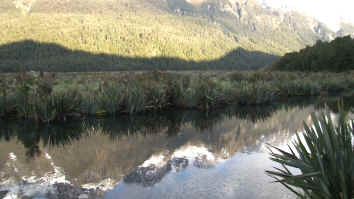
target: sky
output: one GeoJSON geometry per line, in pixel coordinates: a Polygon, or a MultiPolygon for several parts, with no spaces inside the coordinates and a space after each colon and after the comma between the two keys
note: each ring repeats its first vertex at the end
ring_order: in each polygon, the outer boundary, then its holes
{"type": "Polygon", "coordinates": [[[342,21],[349,22],[354,24],[354,0],[260,0],[267,2],[265,3],[272,7],[280,8],[285,6],[290,9],[294,9],[316,18],[327,25],[330,28],[335,31],[339,29],[339,22],[342,21]]]}

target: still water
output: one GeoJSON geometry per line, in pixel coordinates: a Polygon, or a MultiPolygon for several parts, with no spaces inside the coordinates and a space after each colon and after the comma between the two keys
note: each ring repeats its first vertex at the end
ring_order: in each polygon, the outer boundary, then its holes
{"type": "Polygon", "coordinates": [[[233,107],[208,113],[192,111],[183,111],[164,113],[154,113],[131,117],[122,117],[114,119],[100,119],[81,121],[58,125],[35,125],[23,122],[0,122],[0,198],[22,198],[26,196],[30,198],[52,198],[47,192],[55,192],[54,183],[65,183],[86,188],[98,188],[104,191],[100,198],[112,199],[117,198],[132,199],[139,198],[146,199],[169,198],[199,198],[222,199],[295,198],[294,195],[278,184],[272,183],[272,179],[264,172],[277,165],[269,160],[267,144],[285,148],[296,132],[302,131],[302,121],[310,122],[310,114],[323,109],[309,102],[258,107],[233,107]]]}

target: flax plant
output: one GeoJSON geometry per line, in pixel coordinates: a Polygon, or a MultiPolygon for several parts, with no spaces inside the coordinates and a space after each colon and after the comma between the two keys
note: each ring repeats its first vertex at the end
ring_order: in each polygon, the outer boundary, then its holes
{"type": "Polygon", "coordinates": [[[354,153],[353,146],[354,122],[346,119],[345,114],[341,114],[337,124],[331,119],[330,114],[324,114],[319,117],[312,115],[313,125],[311,126],[304,124],[304,128],[303,139],[298,133],[296,141],[293,143],[293,147],[288,146],[290,152],[271,146],[271,160],[282,165],[282,167],[272,171],[266,171],[268,175],[274,178],[277,182],[281,183],[300,198],[321,199],[349,199],[354,198],[354,153]],[[296,168],[300,173],[294,172],[289,168],[296,168]]]}

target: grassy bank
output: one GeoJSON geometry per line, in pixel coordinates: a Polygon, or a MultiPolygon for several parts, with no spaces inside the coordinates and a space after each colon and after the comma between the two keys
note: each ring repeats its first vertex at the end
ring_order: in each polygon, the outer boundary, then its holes
{"type": "Polygon", "coordinates": [[[184,73],[151,71],[153,72],[87,73],[31,73],[1,74],[0,87],[0,118],[18,118],[32,120],[40,122],[63,121],[73,118],[81,118],[85,116],[102,116],[128,114],[133,114],[146,111],[168,109],[197,109],[205,111],[209,111],[219,107],[231,104],[250,105],[258,105],[276,102],[283,98],[298,96],[313,96],[337,94],[341,92],[349,92],[353,90],[354,86],[353,72],[341,73],[298,73],[276,72],[234,72],[184,73]]]}

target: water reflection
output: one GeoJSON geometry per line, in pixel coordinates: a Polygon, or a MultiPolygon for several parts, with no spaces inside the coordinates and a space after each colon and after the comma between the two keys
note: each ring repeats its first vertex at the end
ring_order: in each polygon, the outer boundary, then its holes
{"type": "Polygon", "coordinates": [[[275,112],[280,109],[286,109],[294,107],[305,107],[313,101],[298,99],[285,104],[273,105],[258,107],[229,107],[211,112],[206,113],[195,111],[177,111],[166,113],[155,113],[142,115],[138,115],[133,117],[123,116],[119,118],[99,120],[95,119],[89,119],[83,122],[76,122],[52,125],[35,125],[31,122],[15,121],[4,121],[0,120],[0,140],[9,141],[13,139],[18,139],[28,150],[27,154],[28,158],[32,158],[41,154],[38,144],[42,141],[44,146],[59,146],[69,144],[73,141],[81,139],[81,137],[90,135],[88,129],[93,128],[101,128],[103,133],[108,134],[113,140],[124,135],[128,135],[137,133],[146,135],[156,133],[166,128],[168,130],[165,133],[170,136],[174,136],[178,134],[181,128],[184,124],[189,123],[196,129],[200,131],[211,129],[223,121],[234,117],[255,122],[262,121],[269,117],[275,112]]]}
{"type": "Polygon", "coordinates": [[[193,111],[184,111],[169,113],[154,113],[133,117],[123,117],[114,119],[94,120],[87,120],[83,122],[74,122],[69,124],[36,126],[23,122],[2,122],[0,132],[0,178],[4,180],[9,178],[38,177],[45,176],[55,171],[57,176],[65,177],[65,181],[80,185],[100,182],[109,179],[111,184],[116,186],[113,190],[107,193],[107,198],[215,198],[271,198],[273,188],[279,190],[276,198],[288,198],[287,192],[278,186],[269,183],[270,179],[264,175],[264,170],[273,166],[266,153],[265,144],[269,143],[277,146],[286,144],[291,136],[302,127],[302,121],[307,119],[310,114],[322,105],[313,106],[312,102],[296,100],[296,103],[291,103],[260,107],[229,107],[225,109],[208,113],[204,113],[193,111]],[[11,159],[10,154],[17,158],[11,159]]]}

